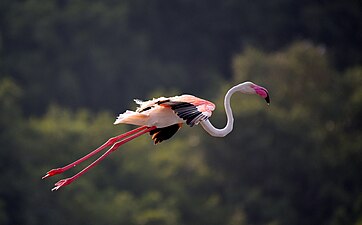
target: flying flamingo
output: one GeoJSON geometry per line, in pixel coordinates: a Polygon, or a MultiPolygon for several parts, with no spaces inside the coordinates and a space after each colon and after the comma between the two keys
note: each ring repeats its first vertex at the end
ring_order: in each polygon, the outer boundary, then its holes
{"type": "Polygon", "coordinates": [[[240,92],[246,94],[256,94],[265,99],[268,104],[270,103],[269,93],[266,89],[251,82],[244,82],[233,87],[226,93],[224,103],[227,119],[227,123],[225,127],[221,129],[215,128],[208,120],[215,108],[213,103],[196,97],[191,95],[184,95],[172,97],[162,97],[147,101],[143,101],[136,99],[135,102],[140,106],[134,111],[127,111],[119,115],[114,124],[130,124],[140,126],[135,129],[110,139],[102,145],[88,154],[72,163],[63,167],[50,170],[41,178],[44,179],[62,173],[68,169],[72,168],[108,147],[110,147],[105,153],[88,166],[72,177],[58,181],[52,191],[54,191],[73,182],[97,164],[122,145],[146,133],[150,133],[151,137],[155,144],[159,143],[172,137],[181,127],[184,122],[191,127],[200,123],[205,130],[212,136],[219,137],[224,137],[232,131],[234,121],[230,104],[231,96],[236,92],[240,92]]]}

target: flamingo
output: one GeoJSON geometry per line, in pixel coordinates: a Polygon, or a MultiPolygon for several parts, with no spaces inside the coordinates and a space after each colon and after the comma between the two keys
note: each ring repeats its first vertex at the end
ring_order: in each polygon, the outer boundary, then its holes
{"type": "Polygon", "coordinates": [[[163,97],[157,98],[147,101],[142,101],[135,98],[135,102],[140,106],[134,111],[128,110],[118,116],[114,124],[129,124],[138,126],[139,127],[123,134],[111,138],[101,146],[79,159],[63,167],[50,170],[41,178],[44,179],[62,173],[72,168],[108,147],[110,147],[106,152],[93,162],[78,173],[71,177],[58,181],[52,191],[58,190],[60,188],[70,184],[81,176],[97,164],[122,145],[146,133],[150,134],[153,141],[157,144],[172,137],[181,127],[185,123],[191,127],[200,124],[206,132],[215,137],[223,137],[232,132],[234,120],[230,104],[231,97],[234,93],[239,92],[246,94],[255,94],[264,98],[269,105],[270,101],[269,94],[266,88],[265,88],[248,81],[237,85],[228,90],[224,99],[224,105],[227,118],[227,123],[225,127],[221,129],[216,128],[210,123],[209,119],[216,105],[211,102],[191,95],[184,94],[180,96],[170,97],[163,97]]]}

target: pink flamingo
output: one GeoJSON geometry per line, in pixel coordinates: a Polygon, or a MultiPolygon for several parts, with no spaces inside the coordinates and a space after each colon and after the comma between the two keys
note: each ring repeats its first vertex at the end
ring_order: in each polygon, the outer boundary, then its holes
{"type": "Polygon", "coordinates": [[[269,93],[266,89],[251,82],[245,82],[232,87],[225,96],[224,103],[227,119],[227,123],[225,127],[221,129],[215,128],[208,120],[215,108],[213,103],[196,97],[191,95],[184,95],[172,97],[162,97],[148,101],[134,100],[140,106],[134,111],[127,111],[119,115],[114,124],[130,124],[140,126],[135,129],[110,139],[102,145],[85,156],[66,166],[48,171],[42,179],[62,173],[68,169],[72,168],[108,147],[110,147],[107,151],[92,163],[72,177],[58,181],[52,191],[57,190],[62,187],[68,185],[81,176],[97,164],[122,145],[146,133],[150,133],[155,144],[159,143],[172,137],[181,127],[184,122],[191,127],[200,123],[207,133],[216,137],[224,137],[232,131],[234,121],[230,104],[230,98],[236,92],[240,92],[246,94],[256,94],[265,99],[268,104],[270,103],[269,93]]]}

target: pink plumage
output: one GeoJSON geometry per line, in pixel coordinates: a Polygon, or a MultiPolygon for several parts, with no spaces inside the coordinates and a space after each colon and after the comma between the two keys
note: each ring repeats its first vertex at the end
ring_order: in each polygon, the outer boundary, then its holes
{"type": "Polygon", "coordinates": [[[184,123],[188,121],[190,126],[196,125],[200,122],[207,119],[212,115],[212,111],[215,109],[215,105],[211,102],[191,95],[182,95],[180,96],[170,97],[168,98],[162,97],[147,101],[143,101],[136,99],[135,101],[139,106],[136,111],[132,111],[128,110],[124,113],[120,114],[114,124],[121,124],[119,123],[131,124],[141,126],[145,125],[149,127],[154,126],[158,128],[162,128],[177,124],[184,123]]]}

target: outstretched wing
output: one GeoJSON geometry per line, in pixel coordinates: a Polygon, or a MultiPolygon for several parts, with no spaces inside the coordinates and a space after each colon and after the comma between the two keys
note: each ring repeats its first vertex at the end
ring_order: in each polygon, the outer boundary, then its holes
{"type": "Polygon", "coordinates": [[[192,126],[196,125],[200,122],[206,120],[211,116],[212,112],[215,108],[214,104],[208,101],[189,95],[178,96],[174,97],[158,102],[159,105],[166,106],[170,107],[179,117],[186,121],[186,124],[192,127],[192,126]]]}
{"type": "Polygon", "coordinates": [[[186,124],[192,127],[193,126],[196,124],[196,125],[201,121],[208,119],[208,116],[199,111],[196,106],[190,103],[184,102],[170,102],[168,103],[167,103],[176,114],[181,118],[186,121],[186,124]]]}

